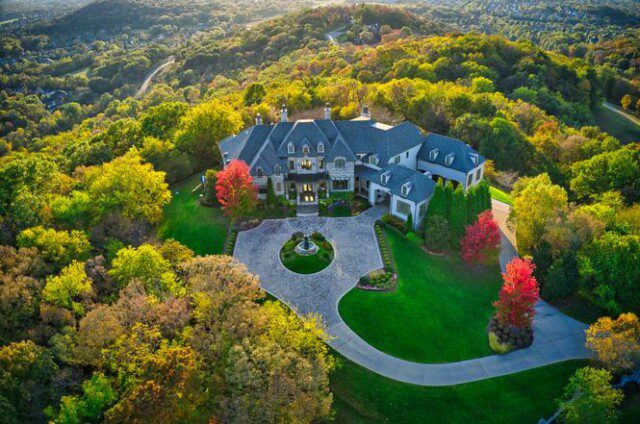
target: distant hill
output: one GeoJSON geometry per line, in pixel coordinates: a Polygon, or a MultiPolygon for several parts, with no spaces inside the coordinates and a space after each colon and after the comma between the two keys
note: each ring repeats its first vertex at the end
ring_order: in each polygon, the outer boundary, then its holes
{"type": "MultiPolygon", "coordinates": [[[[194,75],[209,77],[216,74],[231,74],[235,71],[251,66],[262,67],[298,49],[326,46],[326,33],[339,28],[347,34],[362,34],[362,31],[379,33],[374,35],[372,45],[380,38],[381,28],[386,27],[386,31],[399,33],[402,28],[408,34],[424,35],[444,33],[444,25],[436,24],[412,14],[400,8],[369,4],[353,6],[333,6],[311,9],[269,20],[231,37],[221,39],[218,33],[213,32],[190,44],[176,54],[181,65],[178,76],[194,75]]],[[[355,37],[346,41],[359,41],[355,37]]]]}
{"type": "Polygon", "coordinates": [[[40,33],[57,33],[73,31],[88,31],[111,30],[127,26],[133,28],[146,28],[157,23],[163,23],[162,16],[170,16],[180,12],[184,4],[190,2],[180,1],[173,2],[167,1],[137,0],[98,0],[53,21],[42,23],[33,28],[33,32],[40,33]]]}

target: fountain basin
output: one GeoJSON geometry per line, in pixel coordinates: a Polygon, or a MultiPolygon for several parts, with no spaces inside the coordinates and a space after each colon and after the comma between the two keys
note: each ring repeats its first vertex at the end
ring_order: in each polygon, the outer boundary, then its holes
{"type": "Polygon", "coordinates": [[[302,241],[296,245],[295,249],[294,249],[297,254],[303,256],[308,256],[316,254],[318,250],[318,246],[313,242],[309,240],[307,241],[304,240],[302,241]]]}

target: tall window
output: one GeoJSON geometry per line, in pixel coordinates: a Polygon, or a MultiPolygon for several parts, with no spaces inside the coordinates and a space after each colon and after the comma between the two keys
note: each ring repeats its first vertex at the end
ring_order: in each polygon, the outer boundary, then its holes
{"type": "Polygon", "coordinates": [[[419,218],[423,218],[426,213],[427,209],[427,203],[425,202],[420,205],[418,213],[419,218]]]}
{"type": "Polygon", "coordinates": [[[378,158],[375,156],[370,156],[369,159],[369,163],[375,165],[379,164],[378,163],[378,158]]]}
{"type": "Polygon", "coordinates": [[[295,164],[294,160],[289,160],[289,170],[293,171],[295,168],[295,164]]]}
{"type": "Polygon", "coordinates": [[[295,148],[293,144],[289,143],[288,146],[288,152],[289,154],[293,154],[295,152],[295,148]]]}
{"type": "Polygon", "coordinates": [[[304,155],[308,155],[309,153],[309,148],[307,146],[303,146],[302,150],[303,154],[304,155]]]}
{"type": "Polygon", "coordinates": [[[393,163],[399,164],[401,159],[400,156],[396,156],[393,161],[395,162],[393,163]]]}
{"type": "Polygon", "coordinates": [[[471,186],[471,185],[473,181],[473,174],[469,174],[467,180],[467,187],[471,186]]]}
{"type": "Polygon", "coordinates": [[[311,160],[307,159],[305,159],[301,161],[301,168],[304,170],[310,170],[312,169],[312,165],[311,160]]]}
{"type": "Polygon", "coordinates": [[[404,215],[409,215],[411,212],[411,206],[409,203],[402,201],[398,200],[396,204],[396,208],[398,212],[404,215]]]}
{"type": "Polygon", "coordinates": [[[256,167],[256,171],[257,177],[262,177],[264,175],[263,172],[262,168],[258,167],[257,169],[256,167]]]}
{"type": "Polygon", "coordinates": [[[482,169],[483,168],[481,168],[476,171],[476,181],[479,181],[481,179],[482,169]]]}
{"type": "Polygon", "coordinates": [[[323,143],[319,143],[317,146],[317,149],[318,153],[324,153],[324,145],[323,143]]]}
{"type": "Polygon", "coordinates": [[[346,166],[346,162],[345,158],[338,157],[340,158],[335,158],[335,167],[338,168],[343,168],[346,166]]]}
{"type": "Polygon", "coordinates": [[[318,167],[321,170],[325,169],[324,168],[324,160],[322,157],[320,160],[319,158],[318,167]]]}
{"type": "Polygon", "coordinates": [[[274,168],[274,173],[279,176],[281,173],[281,167],[280,165],[276,165],[274,168]]]}

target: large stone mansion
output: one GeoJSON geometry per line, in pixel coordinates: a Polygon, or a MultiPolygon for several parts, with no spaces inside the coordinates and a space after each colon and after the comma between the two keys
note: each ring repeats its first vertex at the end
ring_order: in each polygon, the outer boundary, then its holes
{"type": "Polygon", "coordinates": [[[366,198],[371,205],[388,201],[392,215],[405,220],[412,214],[415,227],[421,223],[438,179],[450,180],[456,185],[460,184],[466,189],[478,183],[483,177],[485,158],[463,141],[432,133],[425,134],[414,124],[406,122],[393,126],[380,123],[371,118],[367,106],[363,107],[361,116],[351,120],[331,121],[329,106],[325,107],[323,119],[304,119],[288,122],[286,106],[282,106],[280,123],[264,125],[258,115],[255,125],[221,141],[220,148],[225,167],[233,158],[247,162],[262,199],[266,196],[268,181],[270,177],[276,194],[287,196],[299,205],[317,205],[318,201],[334,192],[349,191],[366,198]]]}

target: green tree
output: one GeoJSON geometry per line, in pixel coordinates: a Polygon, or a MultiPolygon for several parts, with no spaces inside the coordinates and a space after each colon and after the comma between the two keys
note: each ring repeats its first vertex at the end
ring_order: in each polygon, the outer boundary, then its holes
{"type": "Polygon", "coordinates": [[[162,215],[163,207],[171,200],[171,194],[165,181],[165,173],[155,171],[151,165],[143,163],[139,153],[134,148],[124,155],[108,163],[89,169],[86,174],[85,184],[87,192],[93,200],[100,215],[117,212],[130,219],[144,219],[153,223],[158,221],[162,215]]]}
{"type": "Polygon", "coordinates": [[[515,226],[516,237],[519,251],[530,254],[542,240],[547,223],[552,219],[558,216],[558,213],[566,208],[568,199],[565,190],[561,187],[553,184],[547,174],[541,174],[535,177],[521,178],[515,185],[512,194],[514,200],[509,219],[515,226]]]}
{"type": "Polygon", "coordinates": [[[272,205],[276,204],[277,200],[274,188],[273,181],[271,177],[268,177],[267,182],[267,204],[272,205]]]}
{"type": "Polygon", "coordinates": [[[435,251],[443,251],[449,248],[450,231],[447,219],[440,215],[435,215],[433,216],[427,217],[425,224],[425,244],[431,249],[435,251]]]}
{"type": "Polygon", "coordinates": [[[405,223],[405,233],[408,233],[413,231],[414,230],[413,225],[413,214],[410,212],[405,223]]]}
{"type": "Polygon", "coordinates": [[[33,422],[44,422],[45,418],[43,413],[44,407],[53,401],[55,394],[52,383],[58,369],[52,354],[45,348],[37,345],[31,341],[22,341],[0,347],[0,399],[0,419],[3,423],[14,424],[33,422]]]}
{"type": "Polygon", "coordinates": [[[195,161],[198,170],[208,166],[221,164],[221,157],[217,143],[226,137],[238,132],[243,124],[240,114],[232,106],[215,100],[193,107],[181,119],[180,128],[176,134],[175,139],[176,146],[179,150],[189,153],[195,161]]]}
{"type": "Polygon", "coordinates": [[[46,261],[52,264],[57,268],[61,268],[69,264],[75,260],[83,260],[87,258],[91,247],[87,237],[84,232],[74,230],[70,231],[59,231],[38,226],[24,230],[17,236],[17,243],[19,247],[36,247],[46,261]]]}
{"type": "Polygon", "coordinates": [[[144,135],[156,137],[162,139],[171,139],[181,120],[189,108],[188,104],[181,102],[164,102],[159,105],[151,107],[140,118],[141,128],[144,135]]]}
{"type": "Polygon", "coordinates": [[[571,174],[570,187],[579,199],[585,199],[612,190],[622,190],[631,200],[636,199],[640,190],[640,162],[638,158],[638,151],[634,148],[623,148],[615,151],[602,153],[580,162],[571,165],[571,174]]]}
{"type": "Polygon", "coordinates": [[[88,296],[92,290],[91,281],[87,276],[84,267],[84,262],[74,262],[62,269],[60,275],[48,277],[42,293],[44,300],[55,305],[71,310],[78,315],[84,315],[84,309],[80,301],[84,297],[88,296]]]}
{"type": "Polygon", "coordinates": [[[454,190],[453,185],[450,179],[444,186],[444,200],[445,216],[449,221],[451,227],[452,224],[450,220],[452,202],[454,190]]]}
{"type": "Polygon", "coordinates": [[[490,93],[495,91],[495,87],[493,81],[485,77],[477,77],[472,79],[472,90],[476,93],[490,93]]]}
{"type": "Polygon", "coordinates": [[[628,109],[632,102],[632,98],[631,95],[627,94],[621,98],[620,104],[624,110],[628,110],[628,109]]]}
{"type": "Polygon", "coordinates": [[[447,219],[448,216],[446,208],[446,202],[442,180],[439,180],[434,189],[434,192],[428,203],[427,215],[427,219],[434,216],[439,216],[445,219],[447,219]]]}
{"type": "Polygon", "coordinates": [[[262,102],[263,98],[266,96],[267,92],[263,84],[261,83],[251,83],[246,89],[244,93],[244,105],[248,106],[262,102]]]}
{"type": "Polygon", "coordinates": [[[80,396],[62,396],[60,410],[53,418],[53,423],[58,424],[95,423],[101,422],[103,412],[117,400],[117,394],[108,378],[102,372],[95,372],[90,379],[85,381],[82,385],[83,394],[80,396]]]}
{"type": "Polygon", "coordinates": [[[468,221],[465,194],[462,185],[458,185],[452,196],[449,217],[451,245],[457,248],[460,244],[459,242],[465,232],[465,228],[468,221]]]}
{"type": "Polygon", "coordinates": [[[166,259],[162,255],[155,246],[148,244],[143,244],[137,248],[129,247],[120,250],[113,261],[109,275],[122,287],[126,285],[135,279],[139,279],[144,285],[148,293],[158,295],[165,293],[179,294],[183,291],[174,273],[171,269],[171,263],[166,259]]]}
{"type": "Polygon", "coordinates": [[[611,388],[612,376],[607,370],[585,367],[580,369],[571,377],[564,394],[563,398],[558,401],[559,406],[563,409],[562,417],[567,424],[604,424],[617,422],[616,408],[623,401],[623,395],[620,390],[611,388]]]}

